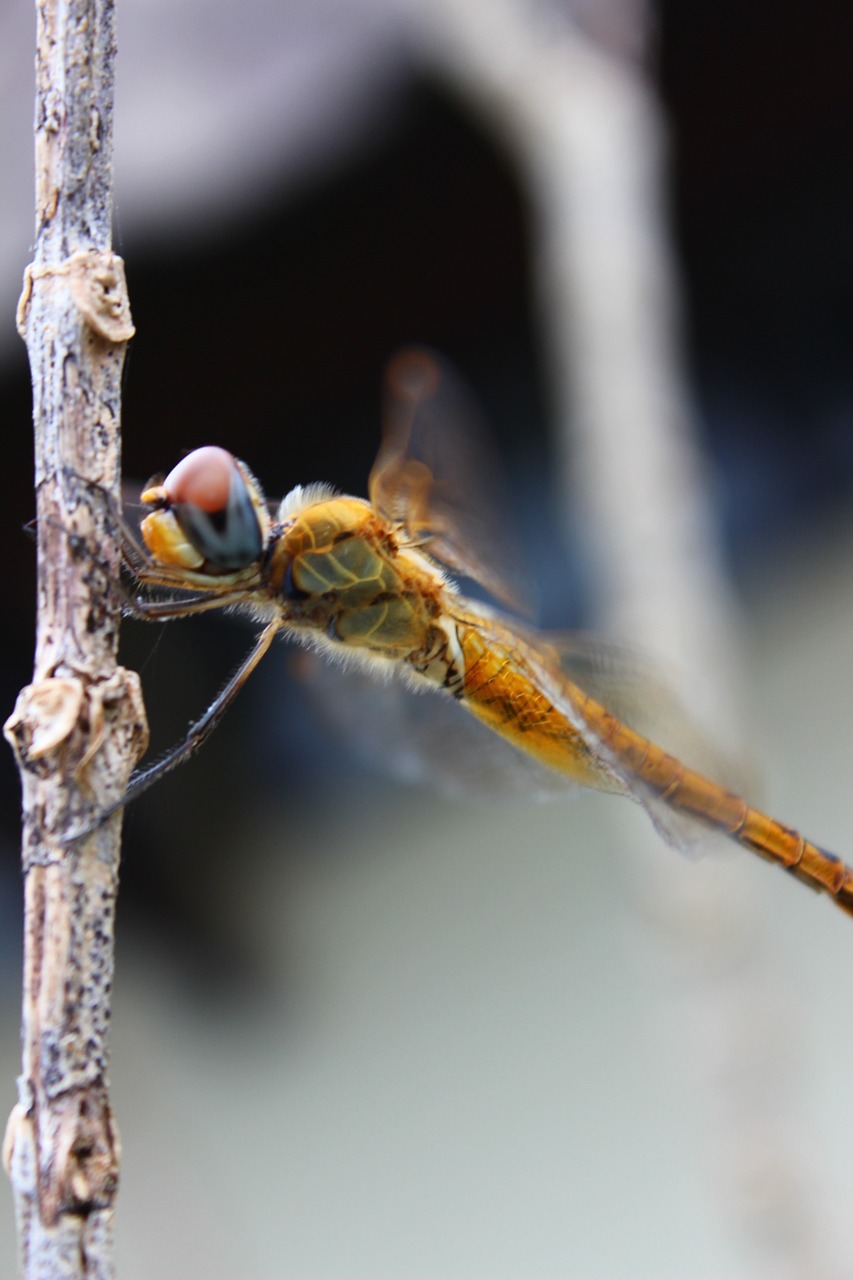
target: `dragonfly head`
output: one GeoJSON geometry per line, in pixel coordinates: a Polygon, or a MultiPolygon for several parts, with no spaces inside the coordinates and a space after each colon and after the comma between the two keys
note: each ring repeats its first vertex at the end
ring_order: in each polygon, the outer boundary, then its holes
{"type": "Polygon", "coordinates": [[[248,468],[227,451],[215,446],[207,446],[191,452],[164,478],[149,483],[141,495],[141,501],[152,508],[141,524],[141,534],[152,556],[161,564],[216,575],[244,570],[258,561],[262,553],[269,523],[262,494],[248,468]]]}

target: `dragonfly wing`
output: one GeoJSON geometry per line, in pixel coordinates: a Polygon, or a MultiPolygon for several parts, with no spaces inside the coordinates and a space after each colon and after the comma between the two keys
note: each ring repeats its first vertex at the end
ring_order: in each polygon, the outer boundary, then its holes
{"type": "Polygon", "coordinates": [[[369,495],[376,512],[402,532],[409,543],[420,547],[453,571],[480,583],[490,594],[512,608],[527,612],[529,594],[519,556],[507,531],[508,502],[499,503],[500,485],[492,451],[471,394],[445,361],[427,349],[415,348],[403,351],[392,360],[386,370],[383,442],[369,478],[369,495]]]}
{"type": "MultiPolygon", "coordinates": [[[[681,851],[691,853],[715,840],[715,833],[702,820],[668,804],[658,791],[635,772],[608,743],[607,732],[614,717],[689,767],[719,778],[719,753],[713,752],[679,704],[654,664],[622,647],[585,636],[549,636],[525,630],[515,622],[492,615],[481,606],[467,602],[469,620],[475,614],[482,635],[495,649],[504,649],[515,637],[527,668],[539,688],[579,734],[604,780],[613,779],[613,790],[626,794],[644,807],[662,838],[681,851]],[[579,693],[594,701],[591,708],[579,693]],[[601,715],[602,707],[611,714],[608,719],[601,715]]],[[[742,777],[733,786],[737,792],[743,791],[742,777]]]]}
{"type": "Polygon", "coordinates": [[[755,784],[750,771],[741,760],[721,748],[690,714],[661,664],[653,658],[619,643],[588,633],[545,634],[545,641],[558,652],[562,672],[575,684],[630,727],[647,737],[690,766],[732,789],[755,791],[755,784]]]}
{"type": "MultiPolygon", "coordinates": [[[[311,692],[327,725],[356,748],[361,759],[404,781],[429,783],[449,795],[511,798],[546,798],[564,794],[574,786],[573,779],[536,761],[462,709],[453,698],[427,690],[415,692],[400,681],[379,682],[368,670],[338,666],[321,652],[299,651],[292,656],[298,674],[311,692]]],[[[694,851],[712,835],[701,822],[671,808],[614,754],[568,691],[566,675],[573,684],[647,737],[654,721],[660,729],[680,722],[675,712],[662,713],[663,702],[678,707],[654,664],[626,649],[583,636],[544,636],[489,611],[486,607],[465,600],[464,615],[469,624],[474,618],[485,640],[499,650],[515,639],[536,682],[581,736],[602,775],[602,785],[612,778],[612,789],[641,803],[665,841],[686,853],[694,851]]],[[[672,752],[672,735],[663,745],[672,752]]]]}
{"type": "Polygon", "coordinates": [[[370,766],[404,782],[427,785],[452,798],[523,799],[544,799],[567,794],[573,782],[523,754],[463,710],[449,696],[428,690],[415,691],[400,680],[380,682],[368,671],[342,666],[326,657],[322,651],[300,650],[291,653],[291,668],[309,692],[324,723],[370,766]]]}
{"type": "MultiPolygon", "coordinates": [[[[579,650],[573,640],[562,648],[563,670],[581,689],[620,720],[689,767],[739,794],[748,788],[748,781],[699,729],[653,662],[620,650],[620,646],[594,646],[594,654],[582,652],[588,642],[585,638],[579,650]]],[[[728,847],[719,832],[694,816],[669,804],[656,789],[623,764],[597,733],[594,723],[580,715],[582,735],[590,748],[622,783],[628,796],[643,807],[659,835],[672,847],[689,857],[728,847]]]]}

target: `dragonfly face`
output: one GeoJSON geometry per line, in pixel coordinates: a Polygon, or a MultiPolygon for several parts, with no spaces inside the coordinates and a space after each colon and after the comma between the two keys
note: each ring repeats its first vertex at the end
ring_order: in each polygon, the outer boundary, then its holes
{"type": "Polygon", "coordinates": [[[153,508],[140,526],[143,538],[155,561],[172,568],[194,571],[215,577],[250,567],[260,560],[268,525],[258,485],[246,467],[225,450],[215,446],[208,446],[195,451],[183,459],[162,482],[147,485],[140,499],[153,508]]]}
{"type": "Polygon", "coordinates": [[[325,485],[293,490],[272,516],[249,469],[223,449],[208,446],[189,455],[162,481],[148,486],[141,498],[151,508],[140,528],[149,555],[127,555],[140,583],[198,593],[162,601],[138,601],[138,612],[150,618],[175,617],[219,607],[239,607],[266,623],[244,665],[176,751],[131,784],[130,797],[192,753],[214,727],[279,630],[447,692],[484,725],[552,773],[586,786],[630,796],[645,805],[659,830],[674,844],[690,844],[689,830],[715,828],[747,848],[779,864],[853,913],[853,872],[839,860],[697,772],[640,731],[630,704],[613,684],[602,693],[602,671],[569,664],[567,649],[466,598],[447,579],[444,567],[476,580],[505,603],[516,598],[496,564],[503,564],[498,526],[476,502],[476,452],[467,473],[460,465],[460,444],[422,411],[440,386],[439,367],[430,355],[416,351],[397,358],[389,374],[396,397],[369,485],[370,501],[334,495],[325,485]]]}

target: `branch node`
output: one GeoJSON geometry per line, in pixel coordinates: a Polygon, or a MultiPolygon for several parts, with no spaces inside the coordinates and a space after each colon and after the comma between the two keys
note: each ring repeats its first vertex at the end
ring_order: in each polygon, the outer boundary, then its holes
{"type": "Polygon", "coordinates": [[[123,259],[112,253],[91,249],[79,250],[60,263],[30,264],[25,269],[23,287],[16,314],[16,323],[19,334],[26,340],[28,318],[35,281],[68,279],[72,299],[87,325],[103,340],[115,344],[129,341],[135,333],[130,311],[123,259]]]}
{"type": "Polygon", "coordinates": [[[84,694],[83,682],[77,678],[51,677],[25,687],[20,691],[13,711],[3,726],[4,735],[12,747],[21,767],[26,767],[59,747],[70,735],[80,716],[84,694]]]}
{"type": "Polygon", "coordinates": [[[122,753],[130,741],[134,758],[139,758],[147,745],[148,733],[138,674],[118,667],[107,679],[85,682],[78,677],[49,676],[27,686],[20,691],[13,711],[3,726],[4,735],[12,747],[21,768],[31,771],[37,770],[42,760],[55,752],[71,739],[74,730],[79,729],[82,735],[75,775],[79,783],[103,745],[107,744],[107,725],[120,736],[122,753]]]}

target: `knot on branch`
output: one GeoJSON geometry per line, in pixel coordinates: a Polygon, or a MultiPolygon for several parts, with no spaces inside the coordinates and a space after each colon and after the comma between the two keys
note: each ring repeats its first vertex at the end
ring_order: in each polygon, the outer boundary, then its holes
{"type": "MultiPolygon", "coordinates": [[[[143,752],[147,744],[147,725],[137,673],[118,667],[107,680],[86,683],[78,677],[47,677],[25,687],[19,693],[14,710],[3,726],[4,735],[12,747],[22,769],[37,770],[40,762],[55,754],[65,744],[70,744],[76,729],[79,739],[75,752],[74,772],[79,782],[107,740],[107,720],[114,722],[120,715],[125,732],[119,745],[121,755],[129,755],[131,765],[143,752]]],[[[49,766],[52,773],[55,761],[49,766]]]]}
{"type": "Polygon", "coordinates": [[[25,864],[52,860],[47,852],[50,834],[59,835],[72,820],[89,820],[123,797],[130,771],[147,746],[148,732],[139,679],[136,673],[118,667],[107,680],[87,682],[79,677],[49,676],[21,689],[13,712],[2,729],[15,753],[25,786],[25,809],[37,808],[41,811],[34,829],[38,834],[39,849],[30,848],[25,864]],[[58,795],[42,786],[61,772],[72,784],[58,795]]]}
{"type": "Polygon", "coordinates": [[[113,1115],[103,1087],[95,1086],[90,1089],[72,1093],[60,1102],[58,1113],[51,1118],[59,1125],[55,1153],[55,1164],[42,1172],[41,1185],[42,1212],[45,1222],[55,1220],[59,1213],[83,1214],[111,1206],[117,1192],[120,1151],[118,1135],[113,1115]]]}
{"type": "Polygon", "coordinates": [[[20,1103],[14,1107],[9,1118],[3,1145],[3,1160],[7,1170],[28,1199],[38,1202],[40,1219],[46,1227],[54,1226],[62,1214],[83,1216],[112,1206],[118,1188],[120,1145],[116,1124],[103,1085],[95,1085],[54,1099],[43,1099],[28,1112],[20,1103]],[[36,1131],[41,1135],[41,1144],[36,1142],[36,1131]]]}
{"type": "Polygon", "coordinates": [[[29,767],[57,749],[61,744],[69,739],[81,716],[84,694],[84,683],[78,678],[51,677],[23,688],[17,698],[15,708],[3,726],[4,735],[14,751],[21,767],[29,767]]]}
{"type": "Polygon", "coordinates": [[[18,333],[26,340],[28,318],[34,285],[37,281],[67,279],[72,299],[87,325],[102,339],[113,344],[127,342],[135,333],[131,315],[123,261],[120,256],[91,249],[77,251],[59,264],[29,264],[25,270],[23,288],[16,315],[18,333]]]}

